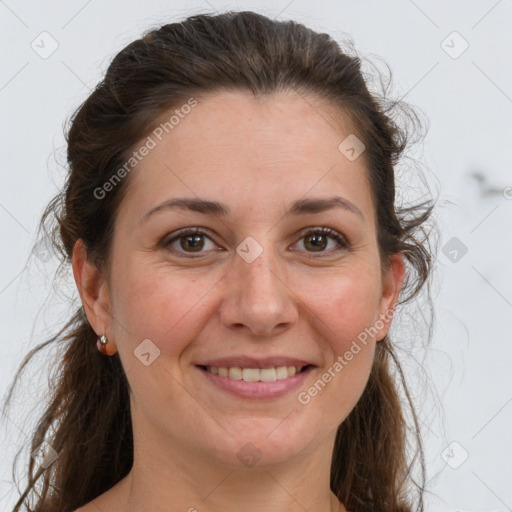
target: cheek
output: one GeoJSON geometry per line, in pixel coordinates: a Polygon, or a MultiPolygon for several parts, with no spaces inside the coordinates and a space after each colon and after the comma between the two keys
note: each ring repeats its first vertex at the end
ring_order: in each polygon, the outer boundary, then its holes
{"type": "Polygon", "coordinates": [[[320,281],[309,288],[311,300],[309,304],[315,312],[315,321],[316,330],[322,333],[326,355],[323,367],[313,387],[305,390],[304,403],[314,399],[319,408],[329,412],[335,424],[346,417],[359,398],[365,387],[372,367],[376,342],[373,328],[378,317],[378,307],[380,295],[380,275],[368,267],[365,272],[352,272],[337,276],[335,280],[328,283],[320,281]],[[328,387],[328,392],[322,391],[328,387]]]}
{"type": "Polygon", "coordinates": [[[351,282],[346,282],[332,290],[329,299],[324,301],[324,306],[316,324],[325,337],[325,357],[323,366],[315,377],[314,381],[301,391],[298,397],[299,403],[306,407],[305,412],[310,420],[318,416],[319,428],[335,429],[350,413],[360,398],[368,382],[374,358],[376,342],[371,333],[371,328],[374,322],[377,301],[375,292],[370,288],[351,282]]]}
{"type": "Polygon", "coordinates": [[[367,287],[364,283],[351,281],[346,286],[334,291],[332,300],[331,313],[331,329],[337,336],[340,351],[347,349],[347,344],[352,340],[358,339],[361,333],[365,332],[374,324],[378,308],[379,297],[373,288],[367,287]]]}
{"type": "MultiPolygon", "coordinates": [[[[133,351],[144,339],[150,339],[167,355],[180,355],[190,342],[198,336],[211,316],[217,311],[226,285],[222,270],[199,271],[194,275],[190,269],[177,271],[164,264],[158,266],[146,264],[142,258],[132,257],[123,260],[117,259],[112,281],[113,285],[112,308],[113,324],[120,351],[133,351]]],[[[314,323],[327,341],[327,350],[334,357],[344,354],[351,347],[351,342],[374,323],[379,299],[380,284],[375,262],[362,260],[355,264],[325,272],[318,269],[311,269],[307,272],[287,274],[291,281],[287,284],[293,292],[288,299],[297,302],[296,306],[299,310],[299,323],[314,323]]]]}
{"type": "Polygon", "coordinates": [[[119,331],[118,339],[124,350],[134,350],[144,339],[151,339],[165,354],[179,354],[200,328],[200,319],[208,299],[207,293],[218,280],[212,276],[184,276],[163,267],[156,268],[132,262],[132,265],[119,266],[114,286],[113,306],[114,328],[119,331]]]}
{"type": "Polygon", "coordinates": [[[300,295],[301,299],[314,314],[318,321],[319,326],[324,325],[322,329],[333,351],[338,355],[346,350],[353,340],[372,326],[378,317],[381,286],[380,276],[374,266],[369,265],[357,270],[348,269],[324,278],[313,278],[301,281],[300,295]]]}

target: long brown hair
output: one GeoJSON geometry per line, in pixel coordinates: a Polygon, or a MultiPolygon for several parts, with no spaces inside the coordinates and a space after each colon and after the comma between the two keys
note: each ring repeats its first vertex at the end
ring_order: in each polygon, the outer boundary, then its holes
{"type": "MultiPolygon", "coordinates": [[[[376,212],[379,248],[383,265],[391,254],[403,252],[409,273],[401,295],[402,304],[429,287],[433,256],[426,227],[434,205],[429,201],[403,208],[396,202],[395,167],[410,142],[410,128],[419,119],[410,108],[369,90],[359,57],[343,50],[329,35],[313,31],[294,21],[276,21],[252,12],[229,12],[218,15],[201,14],[151,30],[116,54],[101,82],[73,115],[67,134],[68,179],[63,189],[48,205],[40,222],[40,231],[60,253],[62,267],[70,264],[75,241],[83,238],[90,258],[100,267],[107,264],[116,214],[130,176],[126,177],[100,199],[97,191],[124,165],[137,143],[153,130],[164,113],[182,104],[191,97],[218,90],[247,90],[258,96],[289,89],[326,99],[338,112],[348,115],[366,148],[364,154],[376,212]],[[399,124],[395,113],[400,111],[410,122],[399,124]]],[[[52,377],[49,402],[32,438],[32,451],[46,441],[59,455],[46,470],[29,458],[28,483],[13,512],[25,505],[30,512],[67,512],[76,509],[108,490],[129,473],[133,462],[133,440],[129,400],[129,386],[118,355],[103,357],[96,348],[96,335],[80,306],[66,325],[50,339],[34,348],[24,359],[8,392],[7,406],[21,373],[35,354],[54,343],[63,351],[52,377]],[[39,486],[34,505],[28,503],[39,486]]],[[[425,478],[424,457],[417,417],[389,335],[377,344],[372,373],[359,402],[338,429],[331,468],[331,489],[351,512],[423,510],[422,494],[425,478]],[[415,449],[410,457],[407,431],[411,430],[415,449]],[[404,405],[413,413],[407,420],[404,405]],[[413,469],[419,466],[419,479],[413,469]],[[400,388],[406,398],[400,400],[400,388]]]]}

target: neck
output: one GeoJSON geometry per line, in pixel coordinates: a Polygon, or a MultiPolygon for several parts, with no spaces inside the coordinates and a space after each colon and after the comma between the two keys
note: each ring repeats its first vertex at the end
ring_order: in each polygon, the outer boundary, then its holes
{"type": "Polygon", "coordinates": [[[303,512],[308,509],[323,512],[347,512],[330,489],[330,467],[333,441],[329,439],[312,453],[281,464],[263,467],[256,466],[240,469],[217,463],[212,457],[200,459],[185,449],[182,453],[178,447],[173,447],[172,454],[160,448],[163,444],[155,442],[145,444],[143,450],[135,450],[133,467],[128,475],[112,489],[112,509],[127,512],[149,510],[153,512],[168,511],[172,504],[172,510],[188,512],[239,512],[241,502],[245,512],[254,512],[264,510],[270,512],[303,512]]]}

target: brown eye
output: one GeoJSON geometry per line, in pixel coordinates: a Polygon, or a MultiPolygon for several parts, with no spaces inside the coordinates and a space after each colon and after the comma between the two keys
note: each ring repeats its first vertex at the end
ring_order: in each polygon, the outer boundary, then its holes
{"type": "Polygon", "coordinates": [[[304,240],[303,244],[307,252],[326,253],[330,254],[331,252],[344,249],[348,249],[349,245],[345,238],[339,233],[329,228],[320,228],[311,230],[304,235],[301,240],[304,240]],[[329,239],[334,240],[336,243],[333,249],[326,250],[329,244],[329,239]]]}
{"type": "Polygon", "coordinates": [[[204,246],[204,240],[202,240],[203,234],[191,234],[189,235],[183,236],[179,238],[181,248],[186,251],[190,248],[193,252],[197,252],[201,250],[204,246]]]}
{"type": "MultiPolygon", "coordinates": [[[[195,228],[182,230],[169,239],[162,242],[161,246],[171,252],[181,254],[186,256],[196,254],[200,256],[209,252],[217,247],[209,235],[205,231],[195,228]],[[207,246],[208,241],[213,245],[209,250],[207,246]]],[[[311,253],[316,253],[320,255],[329,255],[334,252],[342,250],[350,250],[350,246],[346,239],[338,232],[330,228],[316,228],[305,233],[300,240],[303,241],[304,251],[311,253]],[[329,248],[330,241],[336,242],[333,247],[329,248]]]]}
{"type": "Polygon", "coordinates": [[[215,245],[209,236],[204,231],[197,229],[188,229],[180,232],[175,236],[170,239],[163,241],[161,245],[166,249],[172,252],[184,254],[191,254],[196,253],[200,255],[205,254],[209,250],[203,250],[209,241],[212,245],[214,250],[215,245]]]}
{"type": "Polygon", "coordinates": [[[304,237],[306,241],[304,245],[309,249],[310,247],[314,251],[323,251],[328,244],[327,236],[320,234],[311,234],[304,237]],[[308,242],[309,239],[309,244],[308,242]]]}

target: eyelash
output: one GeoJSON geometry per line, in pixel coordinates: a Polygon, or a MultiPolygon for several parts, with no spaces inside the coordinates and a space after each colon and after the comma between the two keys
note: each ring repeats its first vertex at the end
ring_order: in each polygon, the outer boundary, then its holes
{"type": "MultiPolygon", "coordinates": [[[[327,227],[321,227],[312,229],[304,233],[300,239],[313,235],[327,235],[338,243],[342,247],[337,249],[332,249],[328,251],[321,251],[317,253],[322,257],[322,255],[329,255],[333,252],[344,250],[351,250],[351,247],[347,240],[339,232],[327,227]]],[[[213,242],[209,232],[198,228],[186,228],[178,232],[173,238],[167,240],[164,238],[160,244],[164,248],[168,250],[169,246],[174,242],[191,235],[203,235],[210,239],[213,242]]],[[[181,254],[186,254],[185,258],[190,258],[192,259],[201,257],[204,253],[195,253],[199,256],[193,256],[194,253],[189,253],[182,251],[183,250],[170,249],[171,252],[175,252],[181,254]]],[[[313,250],[311,254],[315,254],[313,250]]]]}

